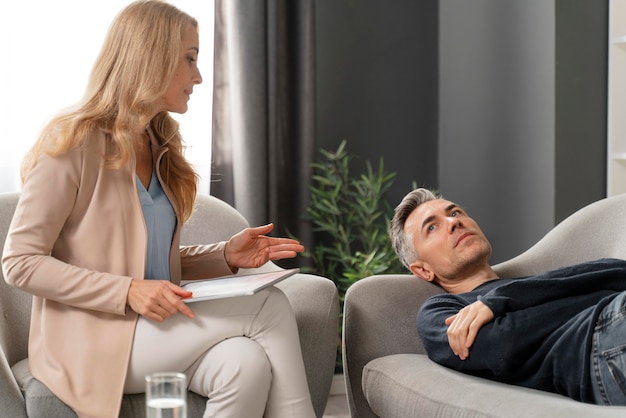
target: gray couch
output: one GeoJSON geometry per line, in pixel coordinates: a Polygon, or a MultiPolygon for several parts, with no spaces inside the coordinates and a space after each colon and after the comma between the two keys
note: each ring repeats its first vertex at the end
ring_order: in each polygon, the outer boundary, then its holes
{"type": "MultiPolygon", "coordinates": [[[[27,348],[31,300],[30,295],[8,286],[2,278],[0,285],[0,416],[13,418],[28,417],[56,418],[77,416],[70,409],[53,395],[48,388],[31,376],[28,369],[27,348]]],[[[339,323],[339,302],[336,288],[332,281],[322,277],[306,274],[297,274],[278,284],[290,301],[296,314],[308,382],[317,417],[323,416],[334,372],[337,346],[337,331],[339,323]]],[[[199,195],[197,201],[197,208],[191,220],[183,229],[182,244],[208,243],[226,239],[248,225],[245,219],[234,209],[222,201],[207,195],[199,195]]],[[[18,199],[18,193],[0,194],[0,245],[4,244],[6,233],[18,199]]],[[[144,395],[130,395],[123,398],[121,417],[137,418],[145,416],[144,395]]],[[[188,418],[201,417],[205,406],[206,398],[190,392],[188,398],[188,418]]],[[[274,270],[279,268],[271,262],[257,270],[274,270]]]]}
{"type": "MultiPolygon", "coordinates": [[[[610,407],[585,404],[558,395],[494,382],[462,374],[436,364],[428,359],[416,330],[416,315],[421,305],[428,297],[443,292],[439,287],[410,275],[380,275],[362,279],[349,288],[345,296],[343,334],[343,363],[351,416],[362,418],[379,416],[384,418],[433,417],[544,417],[548,418],[599,417],[626,417],[626,407],[610,407]]],[[[597,201],[580,210],[559,224],[536,244],[524,253],[494,267],[501,277],[517,277],[603,257],[626,258],[626,194],[597,201]]]]}

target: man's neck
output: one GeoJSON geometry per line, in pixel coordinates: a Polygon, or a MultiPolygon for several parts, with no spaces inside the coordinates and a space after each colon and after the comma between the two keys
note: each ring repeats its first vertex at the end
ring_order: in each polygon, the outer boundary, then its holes
{"type": "Polygon", "coordinates": [[[477,287],[487,282],[500,279],[490,266],[486,266],[486,267],[476,271],[460,280],[458,279],[452,280],[442,279],[438,280],[439,283],[448,293],[457,294],[469,292],[473,290],[477,287]]]}

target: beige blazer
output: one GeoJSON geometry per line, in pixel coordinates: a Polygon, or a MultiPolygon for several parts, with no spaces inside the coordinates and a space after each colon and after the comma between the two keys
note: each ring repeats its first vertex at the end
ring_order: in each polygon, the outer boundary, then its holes
{"type": "MultiPolygon", "coordinates": [[[[82,417],[118,417],[137,315],[127,307],[127,294],[132,279],[144,278],[147,234],[135,181],[134,163],[123,169],[104,168],[102,159],[107,143],[105,132],[95,132],[85,145],[58,157],[42,156],[24,184],[4,248],[2,267],[7,282],[32,294],[33,300],[29,342],[29,364],[31,373],[82,417]]],[[[179,247],[181,223],[179,219],[172,245],[170,260],[172,282],[179,284],[181,280],[220,276],[231,273],[224,259],[224,243],[203,246],[179,247]]],[[[157,167],[166,151],[152,138],[154,159],[157,167]]],[[[176,205],[164,185],[176,212],[176,205]]]]}

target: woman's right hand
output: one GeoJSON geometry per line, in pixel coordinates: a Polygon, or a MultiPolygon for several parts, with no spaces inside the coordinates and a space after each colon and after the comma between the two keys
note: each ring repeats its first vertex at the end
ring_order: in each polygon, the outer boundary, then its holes
{"type": "Polygon", "coordinates": [[[193,294],[166,280],[139,280],[133,279],[130,286],[127,299],[127,303],[130,308],[137,313],[149,319],[160,322],[179,312],[191,319],[195,318],[193,312],[181,299],[189,297],[193,294]]]}

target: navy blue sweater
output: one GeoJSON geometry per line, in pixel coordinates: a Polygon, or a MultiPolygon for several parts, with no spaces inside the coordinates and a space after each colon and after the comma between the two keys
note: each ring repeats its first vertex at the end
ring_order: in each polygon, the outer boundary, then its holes
{"type": "Polygon", "coordinates": [[[417,317],[418,331],[429,357],[437,363],[462,372],[506,383],[558,393],[583,402],[593,402],[590,375],[591,342],[596,320],[602,309],[618,294],[626,290],[626,260],[604,259],[563,268],[539,275],[515,279],[499,279],[488,282],[467,293],[438,295],[426,300],[417,317]],[[481,328],[466,360],[456,357],[448,344],[446,319],[477,300],[486,304],[494,314],[494,320],[481,328]]]}

